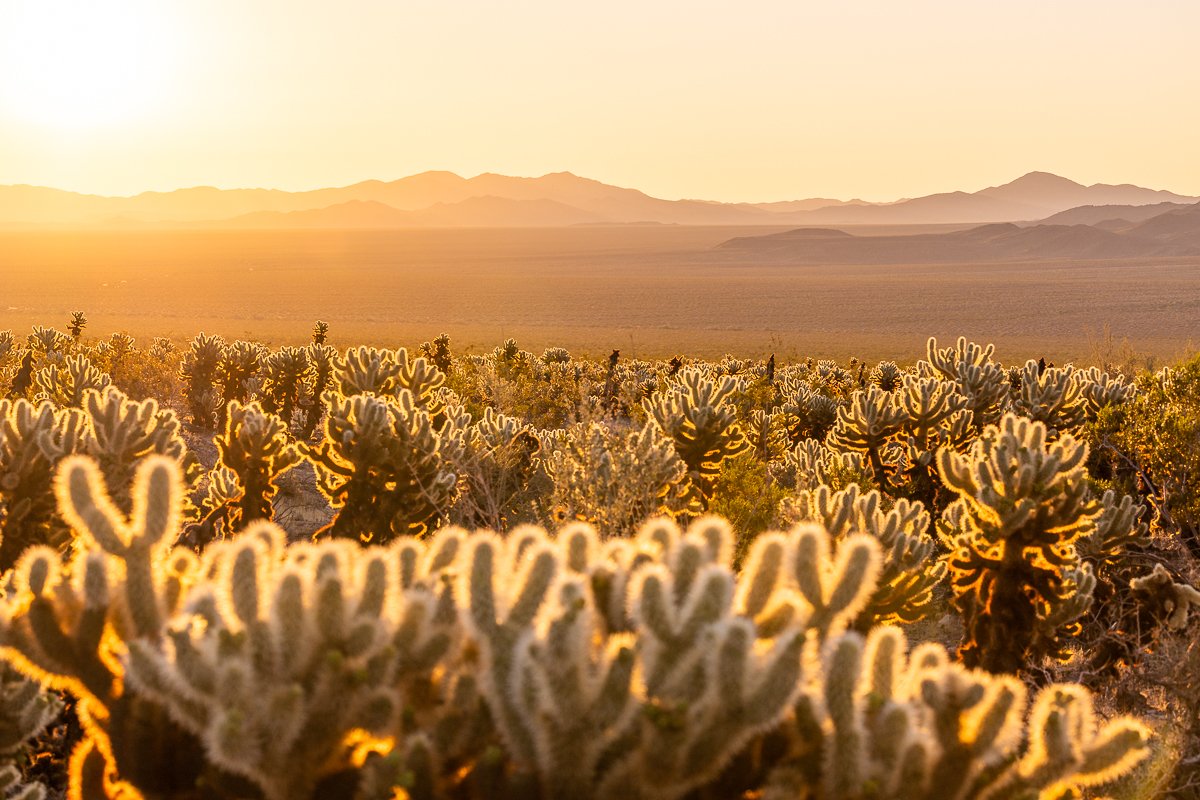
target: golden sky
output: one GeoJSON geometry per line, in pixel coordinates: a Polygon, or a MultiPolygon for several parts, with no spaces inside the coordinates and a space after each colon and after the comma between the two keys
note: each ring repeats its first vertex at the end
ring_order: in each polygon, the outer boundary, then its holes
{"type": "Polygon", "coordinates": [[[0,183],[32,183],[112,195],[196,185],[308,188],[398,177],[430,169],[529,175],[565,170],[665,197],[759,201],[817,196],[880,200],[998,184],[1032,170],[1049,170],[1083,182],[1128,182],[1200,195],[1200,64],[1196,51],[1200,6],[1198,0],[750,0],[717,2],[502,0],[0,0],[0,183]]]}

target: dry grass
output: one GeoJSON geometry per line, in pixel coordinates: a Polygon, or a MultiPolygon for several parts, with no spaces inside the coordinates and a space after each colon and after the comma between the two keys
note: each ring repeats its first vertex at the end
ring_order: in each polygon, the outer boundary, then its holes
{"type": "Polygon", "coordinates": [[[660,357],[680,352],[711,357],[723,354],[913,359],[929,334],[994,342],[1007,362],[1043,355],[1058,362],[1092,360],[1106,332],[1135,358],[1175,359],[1191,348],[1200,318],[1200,263],[1175,261],[981,265],[829,266],[755,265],[709,248],[730,237],[767,230],[662,226],[522,230],[468,230],[257,232],[0,233],[0,267],[4,279],[0,326],[22,330],[34,323],[64,325],[72,309],[86,309],[94,332],[125,330],[136,336],[169,335],[188,338],[200,329],[233,337],[251,337],[277,344],[303,340],[314,318],[331,321],[335,342],[416,343],[446,330],[459,352],[488,350],[510,335],[531,350],[559,344],[579,354],[603,355],[616,346],[627,356],[660,357]]]}

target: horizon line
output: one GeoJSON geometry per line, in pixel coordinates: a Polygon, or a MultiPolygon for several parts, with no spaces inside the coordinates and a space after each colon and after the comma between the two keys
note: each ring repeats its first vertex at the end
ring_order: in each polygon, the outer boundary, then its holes
{"type": "Polygon", "coordinates": [[[1156,191],[1163,191],[1183,197],[1198,197],[1200,192],[1195,194],[1126,181],[1118,182],[1100,181],[1088,184],[1049,170],[1030,170],[1001,183],[973,189],[953,188],[922,194],[908,194],[897,198],[869,200],[862,196],[846,198],[833,196],[828,193],[796,194],[772,200],[735,200],[690,196],[671,197],[653,194],[644,189],[605,181],[565,169],[555,170],[537,175],[519,175],[489,170],[467,177],[456,171],[447,169],[427,169],[394,178],[369,177],[347,182],[297,188],[284,188],[277,186],[216,185],[203,183],[169,188],[149,188],[129,194],[105,194],[101,192],[24,182],[12,183],[0,181],[0,187],[23,187],[65,192],[78,195],[111,199],[131,199],[150,194],[172,194],[178,192],[206,189],[225,192],[250,191],[280,192],[288,194],[301,194],[318,191],[347,188],[368,183],[388,184],[426,175],[441,174],[468,181],[487,176],[494,176],[527,180],[535,180],[553,176],[564,175],[616,188],[639,192],[649,197],[676,202],[695,202],[731,205],[752,205],[822,199],[842,203],[860,202],[875,205],[895,204],[922,197],[960,192],[968,194],[1006,185],[1032,175],[1045,175],[1066,180],[1087,188],[1098,185],[1111,186],[1130,186],[1156,191]]]}

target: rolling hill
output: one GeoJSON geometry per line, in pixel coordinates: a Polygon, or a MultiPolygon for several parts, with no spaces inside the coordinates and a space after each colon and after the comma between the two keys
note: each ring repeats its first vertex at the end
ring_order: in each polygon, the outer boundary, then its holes
{"type": "Polygon", "coordinates": [[[1184,257],[1200,256],[1200,204],[1178,207],[1137,223],[1125,223],[1122,230],[1083,224],[1042,224],[1022,226],[1011,223],[991,223],[952,233],[878,236],[857,236],[835,229],[799,229],[769,235],[732,238],[716,248],[724,254],[800,264],[843,264],[964,263],[982,262],[1184,257]]]}

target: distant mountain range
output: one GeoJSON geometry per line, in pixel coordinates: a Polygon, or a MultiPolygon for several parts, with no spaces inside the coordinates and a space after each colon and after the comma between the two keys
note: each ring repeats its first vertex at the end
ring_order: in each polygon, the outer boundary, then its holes
{"type": "Polygon", "coordinates": [[[1200,256],[1200,204],[1184,205],[1166,203],[1149,206],[1085,206],[1057,214],[1037,224],[992,223],[950,233],[878,236],[856,236],[841,230],[822,228],[803,228],[775,234],[733,238],[718,246],[718,250],[741,257],[801,264],[881,264],[958,263],[1014,261],[1126,259],[1200,256]],[[1095,220],[1093,225],[1072,220],[1095,220]],[[1145,210],[1152,209],[1155,213],[1145,217],[1145,210]]]}
{"type": "Polygon", "coordinates": [[[888,203],[817,198],[765,203],[727,203],[699,200],[667,200],[563,172],[528,179],[487,173],[468,179],[449,172],[427,172],[393,181],[366,181],[348,186],[300,192],[262,189],[222,189],[198,187],[124,197],[107,197],[25,185],[0,186],[0,228],[91,227],[126,229],[183,227],[262,229],[454,227],[528,227],[648,223],[692,225],[881,225],[1034,221],[1066,212],[1076,215],[1062,222],[1101,223],[1096,214],[1135,223],[1149,218],[1142,208],[1194,204],[1199,198],[1129,185],[1082,184],[1045,172],[1032,172],[1011,182],[973,192],[942,193],[888,203]],[[1118,207],[1111,210],[1085,211],[1089,208],[1118,207]]]}

